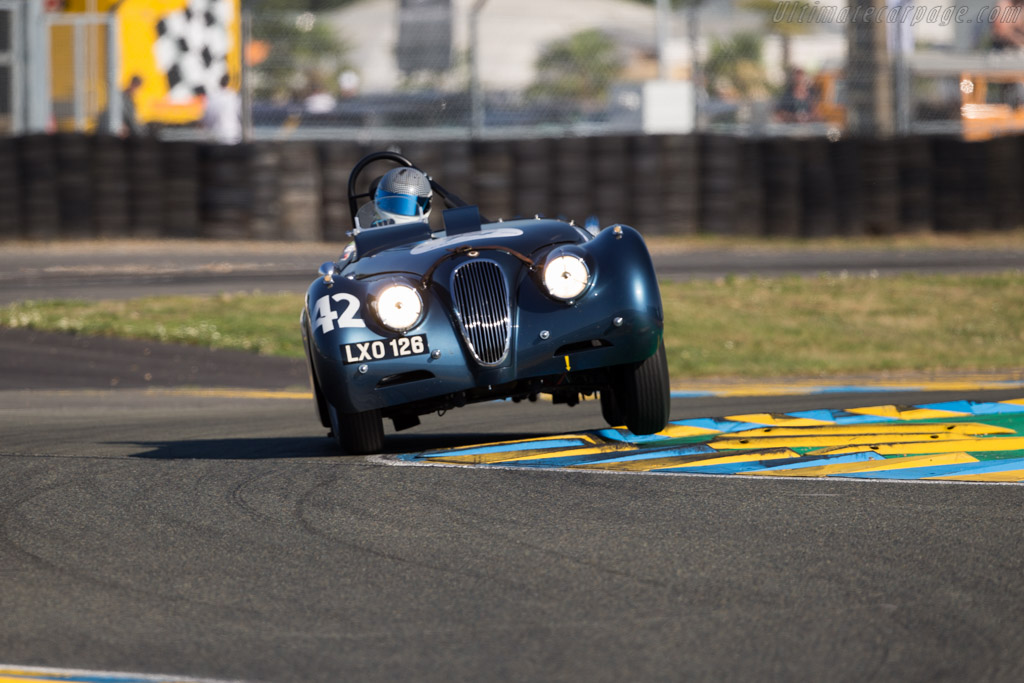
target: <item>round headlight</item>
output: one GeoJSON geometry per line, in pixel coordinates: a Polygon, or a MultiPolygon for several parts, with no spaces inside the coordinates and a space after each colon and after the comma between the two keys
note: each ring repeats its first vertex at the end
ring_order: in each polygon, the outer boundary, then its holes
{"type": "Polygon", "coordinates": [[[381,291],[376,301],[376,308],[377,314],[382,324],[389,329],[400,332],[410,329],[418,322],[422,311],[422,301],[417,291],[410,286],[402,285],[391,285],[381,291]]]}
{"type": "Polygon", "coordinates": [[[543,273],[543,281],[548,291],[553,297],[564,300],[570,300],[581,294],[589,283],[590,273],[583,259],[575,255],[563,253],[547,261],[543,273]]]}

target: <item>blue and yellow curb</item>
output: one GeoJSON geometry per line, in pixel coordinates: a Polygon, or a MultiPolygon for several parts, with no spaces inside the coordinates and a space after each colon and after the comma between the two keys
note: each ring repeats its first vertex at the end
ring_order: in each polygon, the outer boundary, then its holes
{"type": "Polygon", "coordinates": [[[760,413],[673,421],[660,433],[638,438],[624,428],[609,429],[400,455],[396,458],[402,462],[489,467],[548,468],[640,472],[729,475],[997,482],[1024,482],[1024,399],[995,402],[958,401],[910,406],[889,405],[841,410],[815,410],[778,414],[760,413]]]}

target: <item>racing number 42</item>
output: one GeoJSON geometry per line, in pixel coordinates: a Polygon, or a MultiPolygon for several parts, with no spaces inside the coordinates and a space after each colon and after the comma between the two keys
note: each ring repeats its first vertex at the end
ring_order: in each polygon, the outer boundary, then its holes
{"type": "Polygon", "coordinates": [[[326,295],[319,298],[314,307],[314,312],[316,316],[314,324],[320,327],[322,333],[326,334],[334,330],[335,326],[339,328],[351,327],[358,328],[366,328],[365,322],[361,319],[356,317],[360,307],[360,302],[355,296],[345,293],[338,293],[333,295],[326,295]],[[331,308],[331,299],[337,302],[345,302],[345,307],[340,314],[331,308]]]}

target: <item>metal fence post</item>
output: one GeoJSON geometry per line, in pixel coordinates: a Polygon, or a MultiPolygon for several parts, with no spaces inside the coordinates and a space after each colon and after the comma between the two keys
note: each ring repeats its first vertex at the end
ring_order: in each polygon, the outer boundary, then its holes
{"type": "Polygon", "coordinates": [[[470,44],[469,48],[470,74],[469,82],[471,115],[471,132],[473,137],[480,137],[484,124],[484,102],[479,79],[479,56],[478,52],[479,44],[479,14],[487,0],[476,0],[470,11],[470,44]]]}
{"type": "Polygon", "coordinates": [[[26,21],[23,5],[6,2],[0,4],[0,9],[9,13],[8,29],[9,33],[9,51],[5,56],[5,64],[10,69],[11,80],[8,85],[9,89],[11,121],[10,133],[14,135],[19,135],[25,132],[26,106],[24,69],[27,62],[24,52],[26,21]]]}
{"type": "Polygon", "coordinates": [[[253,127],[252,112],[253,100],[251,70],[246,57],[247,51],[252,42],[252,12],[250,8],[242,11],[241,22],[241,66],[240,81],[242,137],[243,142],[250,142],[253,137],[253,127]]]}
{"type": "Polygon", "coordinates": [[[40,133],[48,131],[50,117],[50,86],[48,26],[42,2],[26,3],[25,29],[27,66],[27,130],[31,133],[40,133]]]}
{"type": "Polygon", "coordinates": [[[656,0],[655,26],[656,32],[656,46],[658,61],[658,78],[666,81],[669,77],[668,61],[666,52],[670,23],[669,0],[656,0]]]}
{"type": "MultiPolygon", "coordinates": [[[[909,133],[912,119],[911,100],[911,76],[908,56],[913,47],[911,28],[904,21],[898,20],[891,28],[894,34],[889,46],[893,52],[892,59],[894,72],[893,77],[893,99],[895,107],[895,132],[900,135],[905,135],[909,133]]],[[[905,0],[901,0],[897,6],[905,7],[905,0]]]]}
{"type": "Polygon", "coordinates": [[[911,85],[909,66],[905,54],[897,53],[894,59],[894,76],[893,80],[895,111],[895,132],[899,135],[905,135],[909,134],[912,120],[911,99],[910,89],[911,85]]]}
{"type": "Polygon", "coordinates": [[[702,94],[703,87],[702,82],[703,78],[698,47],[699,33],[699,12],[701,0],[691,0],[688,8],[688,18],[687,25],[690,47],[691,69],[691,81],[693,85],[693,127],[694,132],[699,132],[704,128],[702,118],[702,94]]]}
{"type": "Polygon", "coordinates": [[[75,21],[72,26],[74,63],[73,102],[73,110],[76,132],[85,130],[87,121],[86,112],[86,90],[88,86],[88,58],[86,40],[86,24],[80,21],[75,21]]]}
{"type": "Polygon", "coordinates": [[[847,89],[848,105],[848,123],[850,131],[855,134],[888,136],[894,132],[895,105],[892,100],[894,91],[892,67],[886,41],[887,25],[874,17],[885,16],[885,0],[850,0],[851,15],[847,25],[848,49],[847,89]]]}
{"type": "Polygon", "coordinates": [[[118,4],[107,13],[107,67],[106,71],[107,89],[107,111],[106,132],[112,135],[117,135],[120,130],[123,114],[119,80],[120,68],[120,35],[117,13],[118,4]]]}

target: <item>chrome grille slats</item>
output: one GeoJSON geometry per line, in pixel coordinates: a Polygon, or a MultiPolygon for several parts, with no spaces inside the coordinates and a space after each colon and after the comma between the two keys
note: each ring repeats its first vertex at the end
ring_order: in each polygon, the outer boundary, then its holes
{"type": "Polygon", "coordinates": [[[504,360],[509,348],[511,329],[511,318],[509,292],[504,275],[499,265],[492,261],[481,259],[464,263],[455,268],[452,275],[452,294],[463,335],[469,346],[474,357],[482,364],[494,365],[504,360]]]}

